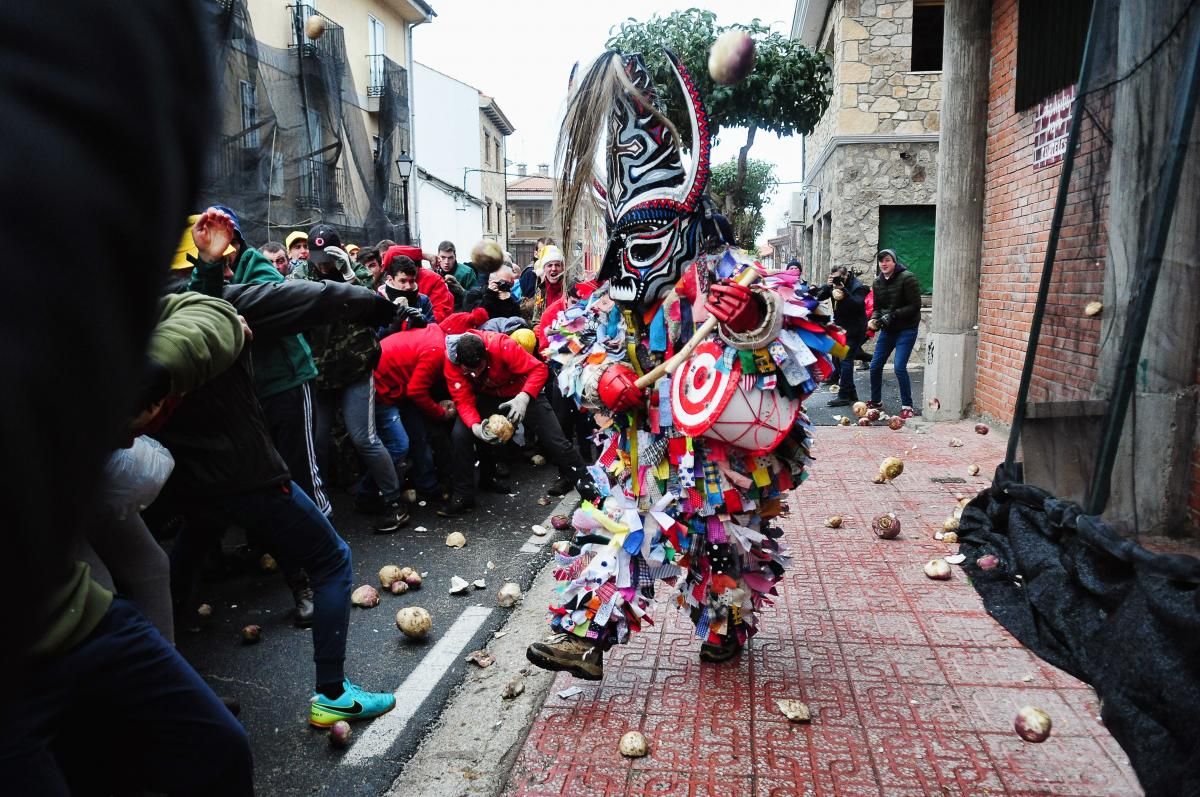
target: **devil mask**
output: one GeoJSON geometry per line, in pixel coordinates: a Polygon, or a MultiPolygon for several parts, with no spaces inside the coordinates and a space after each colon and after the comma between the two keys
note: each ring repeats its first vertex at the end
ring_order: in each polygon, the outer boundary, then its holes
{"type": "Polygon", "coordinates": [[[688,73],[673,54],[666,51],[680,90],[686,98],[693,145],[689,166],[684,167],[677,130],[654,106],[656,93],[641,55],[606,54],[581,77],[572,94],[559,143],[559,157],[564,169],[559,200],[565,229],[569,231],[574,207],[579,205],[585,185],[602,196],[609,244],[597,279],[609,281],[611,298],[642,312],[654,306],[678,281],[689,264],[702,252],[707,230],[711,227],[712,205],[704,195],[710,172],[710,137],[705,109],[688,73]],[[606,137],[606,172],[602,180],[592,173],[597,148],[606,137]]]}

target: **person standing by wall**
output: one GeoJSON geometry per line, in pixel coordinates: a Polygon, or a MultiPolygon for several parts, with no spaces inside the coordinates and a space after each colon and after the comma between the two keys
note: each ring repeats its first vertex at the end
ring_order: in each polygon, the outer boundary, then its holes
{"type": "Polygon", "coordinates": [[[865,309],[865,300],[869,290],[846,266],[837,266],[832,271],[827,284],[818,291],[819,298],[833,300],[835,322],[846,331],[846,342],[850,352],[840,361],[838,382],[839,386],[838,398],[828,404],[832,407],[849,406],[859,400],[854,379],[854,367],[855,357],[866,340],[867,320],[865,309]]]}
{"type": "Polygon", "coordinates": [[[914,417],[911,382],[907,369],[908,360],[915,345],[920,317],[921,299],[918,278],[900,262],[894,249],[882,249],[877,256],[879,275],[873,283],[874,305],[868,328],[878,332],[874,353],[870,366],[871,400],[867,406],[882,409],[882,372],[888,358],[895,352],[894,368],[899,386],[902,407],[898,415],[904,419],[914,417]]]}

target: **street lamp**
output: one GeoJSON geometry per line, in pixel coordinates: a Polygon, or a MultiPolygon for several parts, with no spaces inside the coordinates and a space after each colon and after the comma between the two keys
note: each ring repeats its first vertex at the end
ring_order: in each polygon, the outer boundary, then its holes
{"type": "Polygon", "coordinates": [[[402,208],[404,220],[404,245],[411,245],[411,236],[408,199],[408,183],[412,173],[413,160],[404,150],[396,161],[402,186],[402,208]]]}

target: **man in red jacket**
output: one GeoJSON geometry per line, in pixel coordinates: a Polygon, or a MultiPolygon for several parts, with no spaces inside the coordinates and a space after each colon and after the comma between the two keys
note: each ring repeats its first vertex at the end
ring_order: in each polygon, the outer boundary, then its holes
{"type": "Polygon", "coordinates": [[[453,422],[458,413],[450,400],[437,401],[435,395],[443,385],[443,364],[445,357],[445,332],[435,323],[422,328],[390,334],[381,341],[382,353],[375,371],[375,386],[377,394],[376,419],[379,432],[400,473],[406,458],[411,457],[413,464],[412,481],[418,492],[429,498],[439,493],[439,482],[430,437],[445,424],[453,422]]]}
{"type": "MultiPolygon", "coordinates": [[[[548,491],[551,495],[563,495],[570,491],[586,467],[576,447],[566,439],[542,390],[549,375],[548,368],[507,335],[492,332],[470,331],[460,335],[447,337],[444,370],[447,385],[459,415],[452,432],[455,464],[451,500],[438,514],[455,517],[473,507],[474,473],[465,465],[475,460],[475,439],[492,442],[483,425],[483,418],[498,412],[506,415],[514,425],[524,422],[528,431],[536,435],[550,460],[559,468],[560,477],[548,491]]],[[[508,492],[508,486],[496,480],[494,459],[484,450],[479,454],[480,470],[479,489],[508,492]]]]}
{"type": "MultiPolygon", "coordinates": [[[[441,276],[430,268],[421,265],[418,269],[418,293],[427,295],[432,305],[434,318],[438,324],[454,311],[454,299],[441,276]]],[[[415,246],[393,245],[387,249],[382,258],[382,267],[385,272],[394,257],[401,255],[407,256],[415,263],[421,264],[423,257],[420,248],[415,246]]]]}

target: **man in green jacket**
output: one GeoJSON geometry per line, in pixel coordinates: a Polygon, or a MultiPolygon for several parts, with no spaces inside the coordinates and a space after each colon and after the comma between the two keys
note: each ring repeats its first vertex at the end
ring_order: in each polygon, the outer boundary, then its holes
{"type": "MultiPolygon", "coordinates": [[[[293,478],[327,517],[332,517],[332,506],[323,486],[314,444],[315,420],[312,383],[318,373],[310,349],[302,334],[290,334],[272,337],[264,336],[250,344],[254,367],[254,386],[274,447],[283,457],[293,478]]],[[[280,283],[285,279],[266,256],[244,242],[236,213],[224,205],[206,209],[192,225],[192,238],[197,250],[187,290],[220,297],[224,284],[222,258],[216,254],[219,243],[230,238],[237,258],[230,284],[263,284],[280,283]],[[218,227],[223,231],[219,236],[213,236],[218,227]]],[[[294,604],[293,620],[297,627],[311,627],[314,616],[313,595],[306,573],[280,568],[292,593],[294,604]]]]}
{"type": "MultiPolygon", "coordinates": [[[[272,439],[296,480],[325,514],[331,516],[332,508],[321,480],[313,439],[315,431],[312,383],[318,372],[310,348],[303,335],[293,334],[274,338],[262,338],[251,343],[256,393],[267,418],[272,439]]],[[[240,249],[230,284],[259,284],[283,282],[284,278],[267,258],[242,240],[236,216],[226,209],[210,208],[215,213],[222,213],[232,221],[233,246],[240,249]]],[[[211,251],[198,259],[187,289],[219,297],[223,284],[219,263],[208,260],[216,253],[211,251]]],[[[205,234],[204,226],[215,219],[207,212],[193,227],[193,236],[205,234]]]]}
{"type": "MultiPolygon", "coordinates": [[[[263,541],[283,566],[308,571],[314,592],[313,657],[316,671],[314,696],[306,705],[310,724],[325,728],[340,720],[369,719],[392,709],[396,700],[390,692],[367,692],[347,679],[344,668],[353,571],[349,547],[291,476],[270,440],[251,378],[252,365],[246,351],[228,369],[215,373],[228,356],[208,339],[179,340],[177,335],[164,334],[161,323],[150,348],[150,358],[169,374],[169,413],[154,434],[174,455],[176,466],[158,499],[184,520],[171,551],[172,587],[178,605],[187,603],[197,579],[197,563],[210,546],[212,534],[236,524],[263,541]]],[[[274,337],[339,319],[353,319],[372,329],[392,319],[395,308],[383,298],[359,288],[331,283],[292,282],[230,285],[222,291],[235,322],[243,318],[253,334],[274,337]]],[[[227,305],[223,300],[192,293],[168,297],[175,307],[201,302],[227,305]]]]}

